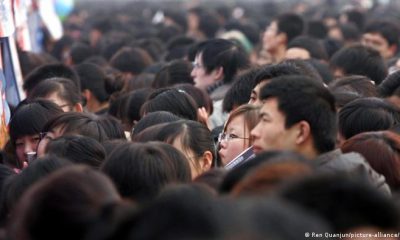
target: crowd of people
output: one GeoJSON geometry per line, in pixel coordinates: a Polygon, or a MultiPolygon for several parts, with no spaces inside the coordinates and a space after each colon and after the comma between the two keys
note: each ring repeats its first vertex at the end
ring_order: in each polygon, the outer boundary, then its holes
{"type": "Polygon", "coordinates": [[[315,238],[320,239],[400,239],[400,210],[398,193],[400,189],[400,50],[399,7],[395,1],[382,5],[343,7],[333,1],[314,2],[209,4],[188,7],[183,0],[169,4],[136,2],[115,6],[79,6],[64,20],[64,36],[55,42],[45,34],[42,43],[46,52],[34,53],[18,49],[26,98],[13,108],[9,127],[9,140],[1,150],[0,175],[0,239],[18,240],[75,239],[89,240],[172,239],[270,239],[285,240],[315,238]]]}

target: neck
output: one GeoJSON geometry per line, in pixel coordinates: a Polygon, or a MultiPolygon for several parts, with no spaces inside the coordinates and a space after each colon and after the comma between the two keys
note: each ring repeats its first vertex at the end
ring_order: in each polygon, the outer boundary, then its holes
{"type": "Polygon", "coordinates": [[[274,63],[278,63],[285,59],[286,47],[285,45],[281,45],[269,52],[272,58],[272,62],[274,63]]]}
{"type": "Polygon", "coordinates": [[[90,101],[92,102],[88,102],[87,107],[87,108],[90,112],[95,113],[103,109],[108,107],[109,105],[108,101],[107,101],[103,103],[101,103],[97,101],[90,101]]]}

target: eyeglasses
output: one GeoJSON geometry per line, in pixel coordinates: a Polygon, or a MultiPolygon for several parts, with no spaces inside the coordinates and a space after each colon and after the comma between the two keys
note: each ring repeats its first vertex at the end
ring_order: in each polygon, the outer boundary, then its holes
{"type": "Polygon", "coordinates": [[[250,139],[248,138],[240,137],[234,134],[224,133],[220,133],[218,137],[218,141],[219,143],[223,141],[223,140],[227,142],[228,142],[234,139],[250,139]]]}
{"type": "Polygon", "coordinates": [[[193,69],[194,68],[203,68],[203,64],[202,66],[201,64],[196,62],[192,62],[193,69]]]}

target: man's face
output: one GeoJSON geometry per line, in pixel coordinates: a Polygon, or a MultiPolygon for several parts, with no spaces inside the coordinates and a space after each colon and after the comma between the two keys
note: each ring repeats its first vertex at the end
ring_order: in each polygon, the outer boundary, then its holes
{"type": "Polygon", "coordinates": [[[265,100],[260,110],[260,118],[258,123],[255,127],[251,132],[251,135],[254,139],[253,148],[254,146],[254,152],[257,154],[263,151],[274,150],[296,150],[296,130],[294,126],[287,129],[285,128],[285,124],[286,118],[283,113],[278,110],[278,102],[276,98],[271,98],[266,100],[265,100]]]}
{"type": "Polygon", "coordinates": [[[276,21],[273,21],[266,29],[263,35],[263,49],[269,52],[272,52],[278,47],[280,43],[279,32],[278,26],[276,21]]]}
{"type": "Polygon", "coordinates": [[[268,80],[264,80],[255,86],[251,93],[250,99],[248,103],[254,105],[261,106],[262,104],[261,99],[260,101],[259,96],[261,88],[267,84],[268,80]]]}
{"type": "Polygon", "coordinates": [[[361,41],[364,46],[367,46],[372,48],[378,51],[383,58],[386,59],[390,58],[394,56],[396,50],[395,46],[390,46],[388,42],[381,34],[377,33],[364,33],[362,37],[362,41],[361,41]]]}
{"type": "Polygon", "coordinates": [[[202,53],[198,54],[197,55],[195,59],[193,69],[191,73],[191,75],[194,81],[196,87],[201,89],[205,89],[217,81],[216,77],[215,70],[209,73],[207,73],[207,72],[202,59],[202,53]]]}

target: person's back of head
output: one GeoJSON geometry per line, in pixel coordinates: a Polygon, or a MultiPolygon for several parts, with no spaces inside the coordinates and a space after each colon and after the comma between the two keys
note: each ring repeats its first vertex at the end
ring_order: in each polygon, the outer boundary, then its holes
{"type": "Polygon", "coordinates": [[[329,84],[329,88],[331,92],[349,92],[357,94],[361,97],[377,97],[378,95],[377,89],[376,86],[372,80],[367,77],[354,75],[355,76],[350,76],[339,78],[336,79],[329,84]]]}
{"type": "Polygon", "coordinates": [[[116,186],[122,197],[130,198],[136,201],[143,202],[154,198],[164,186],[170,183],[188,182],[190,179],[190,168],[185,156],[176,149],[165,143],[149,142],[151,143],[127,143],[116,147],[108,157],[100,169],[111,178],[116,186]]]}
{"type": "Polygon", "coordinates": [[[350,232],[362,228],[373,228],[373,231],[392,231],[398,227],[399,219],[398,211],[393,201],[372,187],[356,179],[338,175],[333,176],[329,175],[325,176],[318,175],[295,182],[283,189],[280,195],[285,199],[319,215],[331,224],[334,232],[350,232]],[[374,209],[374,211],[366,211],[366,209],[374,209]]]}
{"type": "Polygon", "coordinates": [[[192,84],[187,83],[184,83],[180,84],[175,84],[173,87],[179,90],[182,90],[192,97],[196,103],[199,109],[200,108],[204,108],[207,112],[209,116],[213,113],[213,104],[212,100],[205,90],[200,89],[196,87],[192,84]]]}
{"type": "Polygon", "coordinates": [[[65,111],[82,111],[82,98],[80,93],[78,89],[70,80],[64,78],[56,77],[54,78],[50,78],[43,81],[37,84],[32,90],[28,96],[28,100],[33,100],[39,98],[44,98],[49,100],[55,103],[65,111]]]}
{"type": "Polygon", "coordinates": [[[88,167],[79,166],[71,166],[55,172],[37,183],[24,194],[19,202],[13,215],[9,227],[8,236],[12,239],[30,239],[35,240],[56,239],[83,239],[89,228],[99,214],[102,208],[110,204],[114,204],[118,202],[120,198],[115,188],[110,180],[103,174],[88,167]]]}
{"type": "Polygon", "coordinates": [[[340,134],[343,139],[348,139],[357,134],[364,132],[374,131],[387,130],[400,122],[400,110],[395,106],[387,102],[382,99],[376,98],[360,98],[362,99],[357,99],[347,104],[340,110],[338,115],[339,131],[340,134]]]}
{"type": "Polygon", "coordinates": [[[116,118],[112,116],[108,115],[103,115],[105,116],[99,116],[98,123],[102,126],[106,133],[107,137],[109,140],[116,139],[126,140],[126,138],[123,126],[120,121],[116,118]]]}
{"type": "Polygon", "coordinates": [[[84,43],[76,43],[72,45],[70,51],[70,63],[71,65],[75,65],[79,64],[83,62],[87,59],[93,55],[93,51],[91,47],[84,43]]]}
{"type": "Polygon", "coordinates": [[[318,39],[323,39],[327,36],[328,32],[328,28],[327,27],[322,20],[312,20],[308,22],[307,21],[306,34],[309,36],[318,39]]]}
{"type": "Polygon", "coordinates": [[[375,171],[385,176],[385,178],[392,191],[398,192],[400,185],[400,174],[394,170],[399,168],[400,160],[400,136],[394,132],[386,131],[380,132],[367,132],[358,134],[345,141],[340,147],[343,153],[356,152],[361,154],[375,171]]]}
{"type": "Polygon", "coordinates": [[[147,114],[140,119],[134,127],[132,131],[132,138],[133,138],[141,132],[147,128],[158,124],[172,122],[177,121],[183,119],[170,112],[166,111],[155,111],[157,112],[152,112],[147,114]]]}
{"type": "Polygon", "coordinates": [[[128,73],[135,76],[143,72],[145,68],[151,65],[153,61],[148,53],[141,49],[137,48],[124,47],[114,54],[110,60],[110,65],[124,73],[128,73]]]}
{"type": "Polygon", "coordinates": [[[159,88],[165,87],[169,87],[175,84],[184,83],[194,84],[193,80],[191,76],[192,64],[187,61],[183,60],[174,60],[162,68],[156,75],[154,80],[152,84],[152,87],[156,89],[159,88]]]}
{"type": "MultiPolygon", "coordinates": [[[[394,100],[395,100],[400,97],[400,71],[397,71],[393,73],[388,75],[378,87],[380,95],[383,97],[388,98],[389,101],[394,100]]],[[[397,103],[397,100],[392,102],[397,103]]]]}
{"type": "Polygon", "coordinates": [[[59,64],[49,64],[41,66],[33,70],[24,80],[23,88],[28,94],[29,96],[29,92],[40,82],[48,78],[58,77],[62,77],[70,80],[75,84],[79,91],[81,86],[79,77],[75,71],[69,67],[65,65],[61,64],[57,63],[59,64]]]}
{"type": "Polygon", "coordinates": [[[286,54],[286,58],[290,57],[291,58],[295,58],[308,59],[312,58],[322,60],[327,60],[328,58],[327,54],[321,42],[318,40],[314,38],[307,36],[298,36],[289,42],[287,47],[286,54]],[[296,50],[298,49],[302,50],[306,52],[306,54],[299,55],[296,51],[295,53],[294,50],[296,50]]]}
{"type": "Polygon", "coordinates": [[[151,112],[160,111],[168,111],[180,117],[191,120],[198,121],[197,111],[198,107],[196,103],[191,96],[182,90],[177,89],[173,88],[163,88],[155,91],[151,94],[143,105],[141,109],[141,115],[143,116],[151,112]]]}
{"type": "Polygon", "coordinates": [[[339,77],[347,75],[361,75],[366,76],[375,82],[378,86],[387,75],[387,68],[385,65],[384,60],[379,53],[379,52],[371,48],[360,45],[352,45],[354,46],[345,47],[340,50],[333,55],[331,59],[330,64],[335,76],[339,77]]]}
{"type": "Polygon", "coordinates": [[[46,147],[46,154],[57,156],[64,158],[72,162],[77,163],[84,164],[92,167],[98,169],[104,160],[105,158],[105,151],[102,145],[97,141],[91,138],[83,136],[75,135],[77,136],[63,136],[55,139],[49,142],[46,147]]]}

